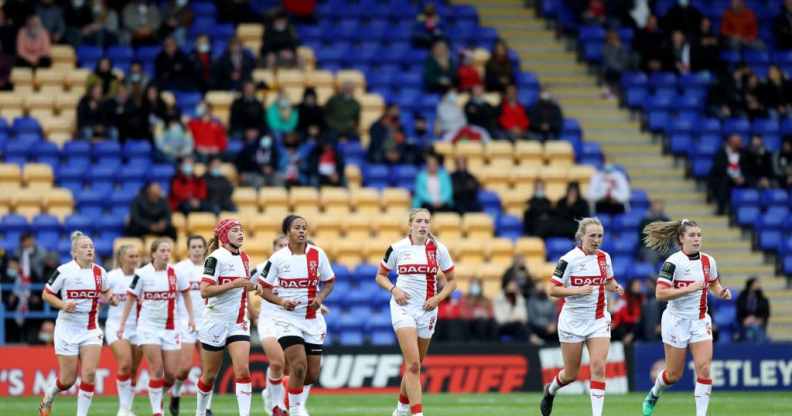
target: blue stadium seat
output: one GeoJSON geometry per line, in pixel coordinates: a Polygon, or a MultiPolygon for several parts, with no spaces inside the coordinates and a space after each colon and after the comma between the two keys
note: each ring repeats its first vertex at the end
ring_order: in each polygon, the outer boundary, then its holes
{"type": "Polygon", "coordinates": [[[122,151],[121,146],[118,142],[114,141],[104,140],[106,141],[95,142],[93,145],[93,154],[94,158],[98,159],[111,158],[116,158],[120,159],[122,151]]]}
{"type": "Polygon", "coordinates": [[[94,231],[95,223],[94,218],[75,213],[66,217],[64,220],[64,231],[68,234],[78,230],[90,234],[94,231]]]}
{"type": "Polygon", "coordinates": [[[18,137],[14,140],[10,140],[6,145],[4,155],[7,162],[9,158],[15,158],[21,160],[27,160],[35,154],[40,143],[36,137],[26,136],[28,137],[18,137]]]}
{"type": "Polygon", "coordinates": [[[501,207],[501,203],[498,195],[496,192],[485,190],[480,190],[477,195],[479,204],[480,204],[483,210],[495,210],[500,211],[501,207]]]}
{"type": "Polygon", "coordinates": [[[123,151],[124,155],[128,158],[149,158],[151,153],[151,145],[148,141],[144,140],[129,140],[124,144],[123,151]]]}
{"type": "Polygon", "coordinates": [[[625,90],[625,103],[629,109],[637,109],[642,107],[648,96],[648,90],[644,87],[630,87],[625,90]]]}
{"type": "Polygon", "coordinates": [[[653,133],[658,133],[664,131],[665,127],[669,122],[670,118],[668,112],[664,111],[649,111],[646,116],[647,122],[647,129],[653,133]]]}
{"type": "Polygon", "coordinates": [[[164,182],[169,182],[175,173],[175,167],[169,164],[159,164],[151,166],[147,179],[151,181],[164,182]]]}
{"type": "Polygon", "coordinates": [[[392,346],[396,341],[395,335],[392,330],[378,330],[371,333],[371,338],[370,340],[372,345],[381,346],[392,346]]]}
{"type": "Polygon", "coordinates": [[[786,189],[768,189],[761,192],[760,201],[762,207],[783,206],[787,206],[789,199],[789,195],[786,189]]]}
{"type": "Polygon", "coordinates": [[[418,174],[418,168],[413,165],[406,164],[408,165],[398,165],[392,168],[391,175],[393,180],[391,184],[398,187],[412,189],[414,186],[416,177],[418,174]]]}
{"type": "Polygon", "coordinates": [[[162,49],[160,46],[144,46],[136,49],[135,54],[136,59],[142,62],[153,62],[162,49]]]}
{"type": "Polygon", "coordinates": [[[647,194],[644,190],[640,189],[634,189],[631,191],[630,202],[631,209],[636,210],[647,210],[650,205],[650,200],[647,194]]]}
{"type": "Polygon", "coordinates": [[[28,116],[21,116],[15,118],[12,123],[11,128],[13,134],[18,136],[24,134],[34,134],[41,135],[41,127],[39,123],[35,118],[28,116]]]}
{"type": "Polygon", "coordinates": [[[726,119],[722,129],[723,134],[729,134],[736,133],[746,137],[750,134],[751,127],[750,122],[747,118],[741,117],[731,117],[733,118],[726,119]]]}
{"type": "Polygon", "coordinates": [[[383,188],[388,186],[390,181],[390,169],[384,165],[366,165],[363,169],[363,179],[364,185],[368,187],[383,188]]]}
{"type": "Polygon", "coordinates": [[[211,2],[205,2],[201,1],[199,2],[193,2],[190,7],[193,13],[197,17],[203,17],[205,16],[210,17],[214,17],[217,11],[215,5],[211,2]]]}
{"type": "Polygon", "coordinates": [[[17,214],[5,214],[0,220],[0,231],[4,234],[16,234],[17,236],[22,233],[28,231],[30,225],[25,217],[17,214]]]}
{"type": "Polygon", "coordinates": [[[70,158],[75,157],[91,158],[91,146],[90,142],[78,140],[71,140],[64,143],[63,148],[63,154],[69,156],[70,158]]]}
{"type": "Polygon", "coordinates": [[[677,78],[676,74],[669,72],[654,72],[649,77],[649,84],[652,88],[657,89],[672,89],[672,90],[677,88],[677,78]]]}
{"type": "Polygon", "coordinates": [[[76,52],[77,61],[81,63],[86,62],[95,62],[101,59],[104,53],[102,49],[96,46],[81,45],[77,47],[76,52]]]}
{"type": "Polygon", "coordinates": [[[508,238],[515,240],[522,237],[523,228],[521,219],[511,215],[503,214],[497,218],[496,229],[496,236],[504,238],[508,238]]]}
{"type": "MultiPolygon", "coordinates": [[[[355,269],[353,273],[355,274],[358,281],[373,281],[374,277],[375,277],[378,270],[378,265],[363,263],[358,265],[355,269]]],[[[383,249],[383,255],[386,249],[385,246],[383,249]]]]}
{"type": "Polygon", "coordinates": [[[777,120],[773,119],[756,119],[752,124],[752,133],[755,135],[765,136],[770,135],[776,135],[780,133],[780,124],[777,120]]]}
{"type": "Polygon", "coordinates": [[[62,230],[62,226],[60,222],[57,217],[47,214],[39,214],[32,219],[31,224],[32,228],[40,232],[51,232],[60,233],[62,230]]]}
{"type": "Polygon", "coordinates": [[[555,261],[562,255],[574,247],[574,241],[570,239],[564,238],[553,237],[545,239],[545,244],[547,256],[548,261],[555,261]]]}
{"type": "Polygon", "coordinates": [[[633,266],[630,271],[630,279],[647,279],[652,277],[656,275],[657,271],[653,265],[647,262],[636,262],[633,266]]]}
{"type": "Polygon", "coordinates": [[[108,192],[104,189],[92,189],[88,190],[85,190],[77,195],[75,195],[77,210],[83,212],[84,210],[92,208],[101,212],[108,204],[108,192]]]}
{"type": "Polygon", "coordinates": [[[736,208],[735,220],[739,225],[743,227],[747,227],[751,226],[756,223],[760,216],[761,212],[758,206],[741,206],[736,208]]]}
{"type": "Polygon", "coordinates": [[[691,149],[693,145],[693,140],[690,134],[678,133],[672,134],[669,137],[669,149],[672,155],[677,156],[687,156],[691,149]]]}
{"type": "Polygon", "coordinates": [[[340,334],[339,341],[341,345],[346,346],[361,346],[364,344],[364,340],[363,333],[358,330],[353,331],[345,331],[340,334]]]}
{"type": "Polygon", "coordinates": [[[134,58],[135,54],[134,50],[130,47],[124,46],[112,46],[105,51],[105,56],[110,59],[113,65],[116,66],[122,63],[130,63],[134,58]]]}
{"type": "Polygon", "coordinates": [[[713,161],[711,157],[699,157],[692,159],[691,167],[691,173],[694,178],[701,179],[708,177],[712,167],[713,161]]]}

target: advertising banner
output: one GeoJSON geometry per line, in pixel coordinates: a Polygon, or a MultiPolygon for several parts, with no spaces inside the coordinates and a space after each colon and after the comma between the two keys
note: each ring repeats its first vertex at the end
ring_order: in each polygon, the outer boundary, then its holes
{"type": "MultiPolygon", "coordinates": [[[[737,390],[748,391],[771,390],[792,390],[792,344],[775,343],[777,344],[714,344],[714,355],[710,371],[714,389],[719,390],[737,390]]],[[[633,347],[633,386],[636,391],[647,391],[653,384],[658,371],[664,368],[664,354],[662,344],[639,344],[633,347]]],[[[688,354],[683,378],[675,385],[673,389],[692,390],[695,378],[693,358],[688,354]]]]}
{"type": "MultiPolygon", "coordinates": [[[[610,346],[606,368],[606,393],[628,393],[627,367],[625,360],[625,350],[622,342],[613,342],[610,346]]],[[[560,348],[542,348],[539,352],[540,361],[542,366],[542,384],[548,384],[563,368],[563,360],[560,348]]],[[[559,394],[580,394],[588,391],[588,384],[590,377],[589,357],[587,349],[583,347],[583,356],[581,362],[581,367],[576,381],[559,390],[559,394]]]]}

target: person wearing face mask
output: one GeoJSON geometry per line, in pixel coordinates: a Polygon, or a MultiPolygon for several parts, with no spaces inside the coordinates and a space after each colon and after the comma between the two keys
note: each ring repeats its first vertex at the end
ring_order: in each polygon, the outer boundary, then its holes
{"type": "Polygon", "coordinates": [[[93,0],[91,9],[92,17],[92,21],[81,29],[80,34],[82,42],[96,45],[103,47],[116,44],[119,38],[120,32],[120,24],[118,15],[115,10],[107,5],[107,0],[93,0]]]}
{"type": "Polygon", "coordinates": [[[181,158],[188,157],[193,153],[194,147],[193,138],[191,133],[183,124],[177,115],[166,121],[157,123],[155,129],[155,141],[156,149],[164,159],[173,162],[181,158]]]}
{"type": "Polygon", "coordinates": [[[17,60],[15,65],[19,67],[42,68],[47,68],[51,66],[52,62],[50,57],[51,51],[51,47],[50,36],[48,32],[43,26],[40,19],[37,15],[33,15],[27,18],[25,26],[18,32],[17,39],[17,60]]]}
{"type": "Polygon", "coordinates": [[[135,96],[142,95],[146,85],[148,85],[150,81],[149,76],[145,73],[142,62],[136,59],[132,61],[129,70],[124,77],[124,81],[131,93],[135,96]]]}
{"type": "Polygon", "coordinates": [[[194,71],[190,61],[187,56],[178,46],[174,37],[169,37],[164,40],[162,50],[155,59],[155,79],[157,84],[161,89],[176,90],[190,90],[195,88],[194,71]]]}
{"type": "Polygon", "coordinates": [[[172,223],[172,215],[167,199],[164,198],[161,186],[156,182],[148,182],[142,188],[131,205],[128,223],[124,231],[124,235],[131,236],[142,237],[148,235],[167,236],[174,240],[177,236],[176,230],[172,223]]]}
{"type": "Polygon", "coordinates": [[[612,327],[614,339],[621,340],[626,344],[632,344],[636,339],[640,337],[642,329],[639,325],[642,318],[641,313],[643,309],[644,301],[644,296],[642,292],[642,287],[641,280],[637,279],[633,279],[628,282],[624,297],[614,305],[612,327]]]}
{"type": "Polygon", "coordinates": [[[292,105],[288,97],[285,92],[281,91],[271,105],[267,109],[267,124],[270,130],[276,138],[280,138],[285,134],[295,131],[297,126],[299,117],[298,112],[292,105]]]}
{"type": "Polygon", "coordinates": [[[483,128],[473,125],[468,124],[465,114],[460,107],[458,103],[458,95],[454,89],[449,88],[444,94],[442,98],[438,104],[436,112],[437,116],[435,123],[435,136],[441,137],[443,141],[450,141],[454,143],[461,141],[489,141],[491,138],[488,132],[483,128]]]}
{"type": "Polygon", "coordinates": [[[704,17],[697,7],[691,4],[689,0],[679,0],[677,4],[670,8],[660,20],[660,27],[667,33],[671,33],[675,31],[681,31],[686,37],[691,38],[698,36],[700,34],[701,22],[704,17]]]}
{"type": "Polygon", "coordinates": [[[206,211],[207,187],[206,182],[202,177],[198,177],[194,171],[194,160],[190,157],[185,157],[179,163],[179,168],[177,174],[171,179],[171,189],[169,197],[169,202],[172,210],[178,210],[186,215],[191,212],[202,211],[206,211]]]}
{"type": "Polygon", "coordinates": [[[100,85],[102,90],[103,97],[109,97],[115,94],[121,82],[119,77],[113,70],[113,63],[109,58],[103,57],[97,63],[95,67],[94,72],[90,74],[86,80],[86,88],[89,89],[94,85],[100,85]]]}
{"type": "Polygon", "coordinates": [[[740,293],[736,301],[737,311],[737,320],[740,327],[740,338],[744,341],[758,343],[767,342],[767,335],[766,331],[770,314],[770,307],[768,299],[763,293],[759,277],[753,276],[746,280],[744,288],[740,293]]]}
{"type": "Polygon", "coordinates": [[[487,101],[484,94],[485,92],[482,85],[474,85],[471,89],[471,95],[464,107],[464,112],[468,122],[472,125],[485,129],[491,135],[496,135],[498,129],[497,124],[498,114],[498,110],[487,101]]]}
{"type": "Polygon", "coordinates": [[[515,85],[510,85],[506,87],[506,92],[501,101],[499,109],[500,114],[498,118],[499,127],[503,131],[506,138],[512,141],[518,140],[527,136],[528,128],[532,124],[532,120],[528,118],[525,107],[518,101],[517,89],[515,85]]]}
{"type": "Polygon", "coordinates": [[[308,156],[307,164],[309,169],[308,173],[313,183],[320,186],[344,186],[346,182],[344,173],[345,165],[345,161],[343,156],[334,142],[326,138],[320,140],[308,156]]]}
{"type": "Polygon", "coordinates": [[[198,106],[197,117],[192,118],[187,125],[193,136],[196,154],[201,160],[207,160],[209,157],[221,155],[228,148],[228,142],[227,133],[224,125],[214,115],[212,111],[212,107],[208,102],[204,102],[198,106]]]}
{"type": "Polygon", "coordinates": [[[625,175],[611,164],[606,164],[603,169],[592,176],[589,187],[588,199],[595,207],[596,212],[602,214],[619,214],[623,213],[627,210],[630,196],[630,185],[625,175]]]}
{"type": "Polygon", "coordinates": [[[319,104],[317,94],[314,87],[307,87],[304,91],[302,100],[298,106],[298,122],[297,131],[302,135],[306,134],[310,126],[316,126],[321,130],[325,128],[324,111],[323,107],[319,104]]]}
{"type": "Polygon", "coordinates": [[[245,131],[244,137],[245,143],[241,151],[237,154],[234,164],[240,176],[241,185],[257,188],[264,186],[279,186],[283,184],[283,175],[280,168],[282,160],[281,150],[274,139],[269,135],[261,135],[257,129],[251,127],[245,131]]]}
{"type": "Polygon", "coordinates": [[[147,0],[134,0],[127,4],[122,11],[124,26],[129,35],[133,47],[137,47],[154,44],[157,40],[156,36],[161,23],[161,15],[157,5],[152,3],[147,0]]]}
{"type": "Polygon", "coordinates": [[[496,331],[494,316],[494,311],[492,302],[483,292],[482,281],[478,278],[473,278],[468,285],[468,293],[462,298],[460,307],[462,318],[466,320],[468,324],[468,332],[471,339],[491,339],[495,337],[496,331]]]}
{"type": "Polygon", "coordinates": [[[243,83],[248,80],[252,79],[252,73],[255,66],[255,59],[251,52],[245,49],[240,39],[236,37],[229,39],[228,47],[218,60],[216,64],[214,77],[216,82],[215,88],[220,89],[237,90],[241,89],[243,83]]]}
{"type": "Polygon", "coordinates": [[[168,36],[173,36],[176,40],[178,45],[184,47],[186,42],[187,31],[192,23],[194,18],[192,10],[189,6],[189,0],[170,0],[162,6],[162,23],[158,31],[158,36],[161,38],[168,36]]]}
{"type": "Polygon", "coordinates": [[[527,202],[527,207],[523,215],[523,234],[530,236],[538,236],[545,237],[547,233],[547,226],[553,215],[553,209],[551,201],[547,197],[545,193],[545,185],[544,181],[540,179],[536,179],[534,183],[534,192],[532,196],[527,202]]]}
{"type": "Polygon", "coordinates": [[[267,24],[263,36],[260,56],[264,59],[264,63],[268,68],[285,67],[295,67],[297,64],[297,57],[296,50],[299,45],[299,40],[295,29],[289,22],[287,13],[279,10],[273,17],[269,25],[267,24]]]}
{"type": "Polygon", "coordinates": [[[516,281],[510,281],[503,289],[502,293],[493,301],[494,316],[497,326],[497,331],[498,337],[504,337],[516,341],[524,341],[528,338],[527,327],[527,312],[525,299],[522,295],[519,287],[516,281]]]}
{"type": "Polygon", "coordinates": [[[204,176],[204,180],[206,184],[207,196],[205,203],[207,208],[212,212],[218,214],[223,211],[236,211],[237,209],[231,198],[234,189],[233,185],[227,177],[223,174],[222,167],[222,161],[215,157],[210,159],[207,172],[204,176]]]}
{"type": "Polygon", "coordinates": [[[775,178],[771,153],[767,150],[761,136],[757,135],[752,137],[750,146],[745,153],[744,173],[749,186],[766,189],[775,184],[774,178],[775,178]]]}
{"type": "Polygon", "coordinates": [[[482,208],[478,200],[478,194],[481,188],[480,181],[467,169],[467,160],[462,156],[455,158],[455,170],[451,175],[454,206],[460,214],[472,212],[480,212],[482,208]]]}
{"type": "Polygon", "coordinates": [[[549,91],[542,91],[540,98],[536,103],[529,111],[529,117],[531,121],[529,136],[544,142],[548,140],[553,140],[559,138],[561,134],[563,126],[563,115],[561,107],[555,102],[549,91]]]}
{"type": "Polygon", "coordinates": [[[424,63],[423,76],[424,89],[428,92],[441,93],[447,89],[452,88],[456,85],[456,67],[450,56],[447,43],[443,40],[438,40],[432,45],[431,54],[424,63]]]}
{"type": "Polygon", "coordinates": [[[214,83],[213,76],[213,70],[215,63],[211,51],[211,45],[209,37],[205,34],[201,34],[196,38],[194,48],[189,58],[191,66],[195,73],[194,78],[198,83],[199,89],[204,92],[212,88],[214,83]]]}

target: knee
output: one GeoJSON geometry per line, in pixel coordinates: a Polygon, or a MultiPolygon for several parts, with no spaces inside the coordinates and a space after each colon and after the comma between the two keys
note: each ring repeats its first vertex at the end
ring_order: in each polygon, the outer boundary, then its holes
{"type": "MultiPolygon", "coordinates": [[[[81,374],[81,383],[94,384],[95,380],[95,371],[86,371],[85,373],[81,374]]],[[[73,380],[71,384],[75,383],[74,382],[73,380]]]]}
{"type": "Polygon", "coordinates": [[[131,363],[127,361],[121,361],[123,362],[119,362],[117,373],[123,376],[131,374],[131,363]]]}
{"type": "Polygon", "coordinates": [[[66,376],[62,376],[57,380],[58,388],[61,390],[67,390],[73,386],[76,380],[76,377],[72,375],[68,375],[66,376]]]}
{"type": "Polygon", "coordinates": [[[269,366],[270,371],[273,373],[277,374],[281,374],[282,373],[284,369],[284,365],[282,361],[278,360],[272,360],[274,361],[270,361],[269,366]]]}
{"type": "Polygon", "coordinates": [[[306,375],[306,369],[307,365],[306,365],[305,361],[296,361],[290,364],[290,377],[295,377],[298,379],[304,379],[306,375]]]}
{"type": "Polygon", "coordinates": [[[677,382],[681,377],[681,372],[666,368],[664,371],[664,382],[667,384],[673,384],[677,382]]]}
{"type": "Polygon", "coordinates": [[[592,378],[596,378],[599,379],[604,378],[605,374],[605,360],[600,359],[590,361],[590,367],[592,378]]]}
{"type": "Polygon", "coordinates": [[[202,383],[208,386],[212,386],[214,383],[216,378],[216,374],[212,373],[205,372],[201,374],[200,379],[201,381],[202,379],[202,383]]]}
{"type": "Polygon", "coordinates": [[[412,360],[406,363],[405,364],[407,373],[415,376],[419,376],[420,374],[421,369],[421,365],[419,361],[415,360],[412,360]]]}
{"type": "MultiPolygon", "coordinates": [[[[576,380],[578,376],[579,372],[579,368],[564,368],[563,375],[564,375],[563,379],[562,379],[560,373],[558,377],[562,380],[561,381],[566,382],[570,382],[576,380]]],[[[593,373],[593,368],[592,371],[593,373]]]]}
{"type": "Polygon", "coordinates": [[[250,374],[248,366],[234,366],[233,370],[236,379],[242,379],[249,378],[250,374]]]}
{"type": "Polygon", "coordinates": [[[316,368],[310,368],[308,369],[308,373],[305,380],[305,384],[314,384],[318,381],[320,373],[321,368],[318,366],[314,367],[316,368]]]}
{"type": "Polygon", "coordinates": [[[710,378],[710,364],[711,363],[708,362],[704,363],[696,364],[696,373],[697,377],[704,378],[710,378]]]}

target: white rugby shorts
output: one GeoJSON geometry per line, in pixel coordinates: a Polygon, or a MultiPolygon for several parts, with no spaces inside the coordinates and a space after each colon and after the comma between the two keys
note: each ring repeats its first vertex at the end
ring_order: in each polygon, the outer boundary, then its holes
{"type": "MultiPolygon", "coordinates": [[[[297,316],[293,313],[289,313],[285,311],[281,312],[280,311],[272,315],[270,319],[274,328],[274,333],[278,339],[289,337],[297,337],[303,339],[304,343],[310,344],[323,345],[327,333],[326,322],[322,313],[316,313],[315,319],[307,319],[297,316]]],[[[259,319],[259,325],[265,320],[259,319]]]]}
{"type": "Polygon", "coordinates": [[[70,324],[65,322],[56,322],[54,333],[54,344],[56,355],[71,356],[78,356],[82,346],[89,345],[93,345],[102,346],[104,336],[101,329],[99,328],[89,330],[83,325],[70,324]]]}
{"type": "Polygon", "coordinates": [[[417,307],[409,305],[400,305],[392,298],[390,302],[390,308],[392,323],[394,331],[404,327],[411,327],[416,328],[417,332],[419,338],[430,339],[435,331],[436,327],[438,311],[436,307],[434,310],[428,311],[424,310],[421,305],[417,307]]]}
{"type": "Polygon", "coordinates": [[[181,344],[180,331],[178,329],[151,328],[145,325],[138,325],[137,330],[137,337],[138,345],[159,345],[163,351],[175,351],[181,349],[181,344]]]}
{"type": "Polygon", "coordinates": [[[711,319],[708,313],[703,319],[690,319],[680,317],[670,312],[666,309],[663,313],[661,321],[661,328],[662,342],[676,348],[685,349],[690,344],[713,339],[711,319]]]}
{"type": "Polygon", "coordinates": [[[204,344],[214,347],[221,348],[226,346],[227,339],[234,336],[250,336],[250,323],[246,320],[240,323],[233,321],[220,321],[204,317],[199,327],[198,334],[198,341],[204,344]]]}
{"type": "MultiPolygon", "coordinates": [[[[117,334],[119,327],[119,322],[107,320],[105,324],[104,333],[105,340],[107,345],[111,345],[119,340],[117,334]]],[[[133,345],[139,345],[137,338],[137,330],[136,325],[131,327],[126,325],[124,332],[123,339],[127,341],[133,345]]]]}
{"type": "Polygon", "coordinates": [[[574,316],[563,308],[558,320],[558,333],[559,341],[563,343],[581,343],[592,338],[611,338],[611,318],[609,313],[605,312],[603,317],[598,319],[588,318],[579,318],[574,316]]]}

